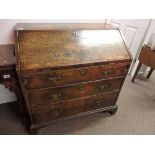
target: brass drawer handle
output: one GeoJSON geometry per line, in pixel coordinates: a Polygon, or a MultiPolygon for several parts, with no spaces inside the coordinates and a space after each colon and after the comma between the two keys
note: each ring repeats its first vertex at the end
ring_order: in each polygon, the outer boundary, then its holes
{"type": "Polygon", "coordinates": [[[59,112],[55,110],[53,113],[56,117],[57,116],[59,115],[59,112]]]}
{"type": "Polygon", "coordinates": [[[106,75],[110,75],[114,72],[111,70],[108,70],[100,72],[103,74],[101,75],[108,76],[106,75]]]}
{"type": "Polygon", "coordinates": [[[50,77],[49,80],[52,84],[54,84],[60,80],[61,80],[61,77],[50,77]]]}
{"type": "Polygon", "coordinates": [[[106,83],[105,85],[99,86],[100,91],[106,91],[109,87],[106,83]]]}
{"type": "Polygon", "coordinates": [[[61,93],[56,93],[58,94],[51,94],[52,99],[54,100],[58,100],[62,95],[61,93]]]}
{"type": "Polygon", "coordinates": [[[81,75],[85,75],[87,71],[87,69],[85,68],[80,68],[79,71],[81,75]]]}
{"type": "Polygon", "coordinates": [[[79,85],[79,89],[81,92],[84,88],[84,86],[83,85],[79,85]]]}
{"type": "Polygon", "coordinates": [[[95,104],[98,106],[102,105],[102,104],[106,102],[104,101],[106,100],[103,99],[95,101],[95,104]]]}
{"type": "Polygon", "coordinates": [[[59,116],[61,114],[62,110],[56,110],[52,113],[56,116],[59,116]]]}

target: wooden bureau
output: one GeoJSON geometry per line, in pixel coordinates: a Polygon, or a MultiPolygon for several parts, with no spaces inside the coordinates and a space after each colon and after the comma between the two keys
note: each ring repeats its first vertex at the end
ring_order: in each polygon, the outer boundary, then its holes
{"type": "Polygon", "coordinates": [[[96,112],[107,111],[112,114],[117,111],[117,107],[116,102],[131,63],[131,57],[124,43],[123,39],[119,30],[113,28],[109,25],[96,23],[98,24],[88,23],[90,24],[17,24],[15,29],[16,33],[16,49],[17,65],[16,67],[29,114],[30,120],[30,131],[33,132],[42,127],[54,122],[96,112]]]}

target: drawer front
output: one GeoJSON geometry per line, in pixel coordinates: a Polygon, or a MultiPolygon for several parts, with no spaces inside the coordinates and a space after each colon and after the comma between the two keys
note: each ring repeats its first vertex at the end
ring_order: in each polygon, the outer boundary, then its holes
{"type": "Polygon", "coordinates": [[[119,63],[121,64],[105,65],[99,66],[85,67],[70,69],[64,69],[46,72],[47,73],[39,73],[27,76],[24,77],[23,82],[24,85],[26,90],[36,89],[43,88],[58,86],[68,84],[73,84],[73,83],[89,81],[98,80],[102,79],[107,78],[122,76],[126,75],[128,70],[128,66],[127,63],[119,63]]]}
{"type": "Polygon", "coordinates": [[[52,120],[69,116],[81,113],[106,107],[113,105],[114,105],[117,99],[118,93],[109,93],[107,94],[105,96],[105,94],[88,97],[82,98],[80,99],[67,101],[58,103],[59,104],[51,104],[51,105],[40,108],[34,108],[32,111],[32,112],[34,123],[44,122],[52,120]]]}
{"type": "Polygon", "coordinates": [[[88,96],[105,93],[105,92],[118,91],[119,91],[120,88],[124,79],[125,78],[115,78],[117,79],[102,80],[98,81],[94,81],[82,83],[72,85],[68,85],[63,87],[50,88],[50,89],[39,90],[31,91],[27,92],[27,96],[31,107],[35,107],[42,106],[48,104],[62,101],[67,100],[83,97],[88,96]]]}

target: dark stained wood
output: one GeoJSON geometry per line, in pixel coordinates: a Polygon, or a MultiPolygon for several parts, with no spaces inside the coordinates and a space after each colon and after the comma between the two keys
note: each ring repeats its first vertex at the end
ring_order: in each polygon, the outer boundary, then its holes
{"type": "Polygon", "coordinates": [[[155,51],[151,50],[151,48],[146,45],[144,45],[141,50],[140,54],[138,58],[139,59],[139,63],[133,77],[131,81],[134,82],[135,79],[137,75],[142,64],[144,64],[149,67],[151,68],[149,73],[147,77],[148,78],[150,77],[153,71],[154,69],[155,71],[155,51]]]}
{"type": "Polygon", "coordinates": [[[155,51],[151,50],[151,48],[146,46],[142,47],[142,48],[141,52],[139,56],[139,61],[148,66],[155,70],[155,51]]]}
{"type": "Polygon", "coordinates": [[[139,62],[136,70],[132,79],[132,81],[133,83],[138,73],[140,68],[141,68],[142,64],[143,63],[139,62]]]}
{"type": "Polygon", "coordinates": [[[153,71],[153,69],[151,68],[147,76],[147,79],[149,79],[153,71]]]}
{"type": "Polygon", "coordinates": [[[32,110],[34,123],[43,122],[56,119],[65,117],[77,114],[88,111],[90,111],[114,105],[114,101],[115,101],[118,95],[118,93],[106,93],[108,94],[103,94],[95,96],[87,97],[74,100],[65,101],[57,104],[51,104],[50,106],[46,106],[41,108],[35,108],[32,110]]]}
{"type": "Polygon", "coordinates": [[[41,106],[43,106],[47,104],[68,100],[82,97],[87,96],[95,95],[100,94],[107,92],[115,91],[119,92],[120,87],[122,86],[123,78],[117,78],[115,79],[103,80],[99,81],[95,81],[82,83],[60,87],[51,88],[38,90],[32,91],[27,92],[27,95],[29,103],[32,107],[41,106]]]}
{"type": "Polygon", "coordinates": [[[127,49],[120,32],[109,25],[105,24],[86,24],[18,24],[15,29],[16,33],[16,49],[17,65],[16,67],[29,114],[30,120],[30,130],[33,131],[46,125],[53,122],[101,111],[107,111],[113,114],[117,111],[117,107],[116,103],[119,93],[129,69],[131,61],[131,56],[127,49]]]}
{"type": "Polygon", "coordinates": [[[89,81],[98,80],[115,77],[121,76],[125,76],[127,73],[129,65],[128,61],[127,63],[120,63],[116,64],[95,66],[87,67],[76,68],[68,69],[54,70],[43,72],[41,74],[41,72],[33,74],[24,75],[22,82],[26,84],[24,85],[26,90],[38,89],[42,88],[53,87],[68,84],[72,84],[78,82],[78,83],[81,82],[89,81]]]}
{"type": "Polygon", "coordinates": [[[16,58],[14,54],[14,52],[15,48],[13,44],[9,44],[5,45],[0,45],[0,66],[5,66],[3,67],[10,66],[15,67],[16,58]]]}
{"type": "Polygon", "coordinates": [[[108,106],[101,108],[89,111],[79,113],[65,117],[59,118],[60,119],[51,120],[44,122],[34,124],[34,123],[30,125],[29,132],[33,134],[37,134],[39,129],[47,126],[48,125],[54,124],[55,123],[62,122],[62,121],[74,118],[83,116],[99,112],[101,113],[106,112],[110,113],[112,115],[116,113],[118,109],[118,108],[117,104],[115,104],[111,106],[108,106]]]}

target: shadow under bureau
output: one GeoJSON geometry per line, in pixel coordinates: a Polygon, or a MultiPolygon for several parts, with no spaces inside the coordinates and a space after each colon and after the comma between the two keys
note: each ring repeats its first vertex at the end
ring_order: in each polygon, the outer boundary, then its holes
{"type": "Polygon", "coordinates": [[[113,28],[109,25],[105,24],[95,24],[91,23],[87,24],[33,24],[17,24],[15,29],[16,33],[16,51],[17,63],[16,67],[29,115],[30,121],[30,130],[32,133],[42,127],[54,122],[96,112],[107,111],[112,114],[117,111],[117,107],[116,102],[131,63],[131,57],[124,43],[123,39],[119,30],[113,28]]]}

